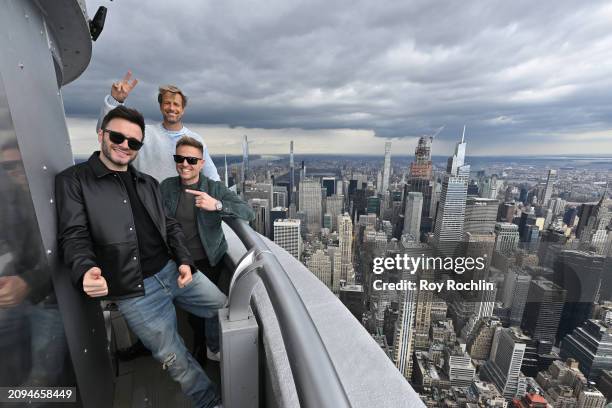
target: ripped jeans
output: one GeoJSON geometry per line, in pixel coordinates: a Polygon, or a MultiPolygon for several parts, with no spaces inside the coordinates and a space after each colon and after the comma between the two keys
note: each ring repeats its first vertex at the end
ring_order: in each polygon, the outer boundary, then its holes
{"type": "MultiPolygon", "coordinates": [[[[144,280],[145,296],[117,301],[117,305],[132,330],[175,381],[179,382],[184,393],[192,399],[193,406],[199,408],[211,408],[218,404],[219,396],[216,387],[209,379],[199,364],[187,349],[177,330],[177,318],[174,304],[195,315],[205,318],[217,317],[218,309],[224,307],[226,296],[202,273],[196,272],[191,283],[180,289],[177,283],[178,273],[176,264],[171,260],[159,273],[144,280]]],[[[214,352],[219,349],[218,329],[208,342],[210,349],[214,352]]]]}

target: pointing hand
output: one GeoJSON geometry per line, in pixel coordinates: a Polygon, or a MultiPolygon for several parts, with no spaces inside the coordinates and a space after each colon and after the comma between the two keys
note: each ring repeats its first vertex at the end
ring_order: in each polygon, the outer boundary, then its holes
{"type": "Polygon", "coordinates": [[[195,196],[195,206],[203,210],[210,211],[216,211],[216,206],[217,200],[209,195],[205,192],[189,189],[185,189],[186,192],[195,196]]]}

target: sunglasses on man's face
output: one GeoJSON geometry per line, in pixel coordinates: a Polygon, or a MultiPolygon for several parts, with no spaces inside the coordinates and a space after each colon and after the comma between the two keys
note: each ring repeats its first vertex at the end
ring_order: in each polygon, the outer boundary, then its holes
{"type": "Polygon", "coordinates": [[[183,163],[185,159],[189,165],[196,165],[201,158],[184,156],[180,155],[173,155],[174,161],[178,164],[179,164],[183,163]]]}
{"type": "Polygon", "coordinates": [[[112,143],[117,144],[121,144],[127,139],[128,143],[128,147],[132,150],[137,151],[143,146],[143,142],[140,141],[134,138],[129,137],[120,132],[115,131],[107,129],[102,130],[109,134],[109,138],[112,143]]]}

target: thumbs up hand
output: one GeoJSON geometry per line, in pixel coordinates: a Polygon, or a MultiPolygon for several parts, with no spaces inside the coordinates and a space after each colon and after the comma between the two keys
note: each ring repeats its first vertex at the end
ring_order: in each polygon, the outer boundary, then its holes
{"type": "Polygon", "coordinates": [[[183,288],[189,284],[192,280],[192,275],[190,266],[185,264],[181,264],[178,268],[179,277],[178,277],[177,281],[179,288],[183,288]]]}
{"type": "Polygon", "coordinates": [[[83,279],[83,289],[88,296],[93,297],[97,297],[106,296],[108,293],[108,288],[107,283],[105,279],[102,275],[101,269],[97,267],[92,267],[84,274],[83,279]]]}

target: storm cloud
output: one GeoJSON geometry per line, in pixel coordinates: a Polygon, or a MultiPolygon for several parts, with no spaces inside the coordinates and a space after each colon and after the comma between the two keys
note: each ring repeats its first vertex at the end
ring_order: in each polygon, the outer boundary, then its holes
{"type": "Polygon", "coordinates": [[[487,154],[522,154],[549,149],[550,153],[574,151],[582,153],[612,151],[612,29],[612,6],[609,2],[551,1],[496,1],[452,2],[424,1],[377,2],[371,1],[211,1],[86,1],[91,15],[100,4],[109,8],[105,29],[94,46],[92,62],[82,77],[62,90],[68,117],[96,117],[112,82],[131,69],[140,82],[128,101],[152,120],[160,119],[155,99],[158,84],[175,83],[191,97],[185,119],[189,124],[247,129],[324,131],[339,130],[369,131],[380,138],[412,139],[446,125],[439,137],[442,142],[456,140],[464,124],[468,125],[468,139],[473,152],[487,154]],[[500,151],[514,145],[515,152],[500,151]]]}

